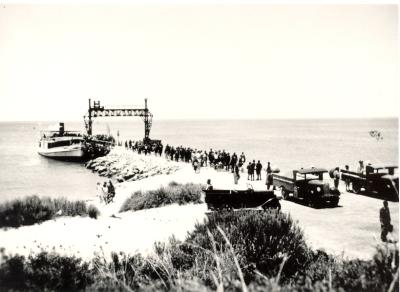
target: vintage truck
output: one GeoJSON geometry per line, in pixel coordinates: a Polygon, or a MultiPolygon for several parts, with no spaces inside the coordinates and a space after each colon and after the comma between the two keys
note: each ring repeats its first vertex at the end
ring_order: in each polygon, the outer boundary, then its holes
{"type": "Polygon", "coordinates": [[[271,208],[280,210],[281,206],[278,198],[277,198],[272,190],[268,191],[256,191],[251,188],[246,189],[248,190],[232,190],[224,189],[202,190],[205,194],[205,201],[207,205],[208,210],[216,211],[221,210],[228,210],[248,208],[261,208],[265,210],[271,208]]]}
{"type": "Polygon", "coordinates": [[[349,184],[350,188],[353,193],[358,194],[363,191],[368,193],[377,193],[380,197],[397,201],[399,201],[398,190],[399,192],[399,180],[398,173],[396,173],[397,166],[379,166],[367,165],[363,173],[348,171],[350,170],[341,169],[341,179],[349,184]]]}
{"type": "Polygon", "coordinates": [[[329,185],[329,183],[323,180],[323,175],[328,172],[326,169],[313,167],[308,169],[299,169],[293,171],[293,177],[289,177],[273,174],[273,184],[274,188],[279,188],[283,199],[288,199],[291,193],[293,198],[302,199],[304,203],[313,207],[323,204],[327,204],[333,207],[337,206],[340,198],[340,192],[329,185]]]}

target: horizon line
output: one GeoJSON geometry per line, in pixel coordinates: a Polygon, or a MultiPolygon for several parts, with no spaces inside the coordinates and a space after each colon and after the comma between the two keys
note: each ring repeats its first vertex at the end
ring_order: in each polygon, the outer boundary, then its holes
{"type": "MultiPolygon", "coordinates": [[[[378,116],[373,117],[296,117],[274,118],[167,118],[153,119],[153,123],[155,121],[225,121],[246,121],[269,120],[352,120],[373,119],[377,120],[388,119],[399,119],[399,116],[392,116],[388,117],[378,116]]],[[[15,123],[38,122],[79,122],[83,119],[66,119],[64,120],[19,120],[0,120],[0,123],[15,123]]],[[[124,121],[121,119],[114,119],[114,121],[124,121]]],[[[104,117],[106,118],[122,118],[120,117],[104,117]]],[[[110,120],[103,120],[109,122],[110,120]]]]}

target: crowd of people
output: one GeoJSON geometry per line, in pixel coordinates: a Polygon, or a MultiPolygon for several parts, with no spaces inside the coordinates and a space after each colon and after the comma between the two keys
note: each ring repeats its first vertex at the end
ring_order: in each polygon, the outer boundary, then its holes
{"type": "Polygon", "coordinates": [[[124,142],[125,148],[125,149],[135,151],[139,153],[137,154],[141,154],[144,153],[145,155],[153,153],[157,156],[161,156],[163,151],[163,146],[161,142],[162,141],[156,140],[157,141],[152,141],[152,143],[145,143],[142,141],[138,141],[128,140],[124,142]]]}
{"type": "MultiPolygon", "coordinates": [[[[247,165],[245,165],[247,159],[243,151],[239,156],[236,152],[231,153],[225,150],[215,150],[211,148],[207,151],[189,147],[165,145],[165,150],[161,143],[146,144],[141,141],[126,140],[124,144],[126,149],[136,151],[140,154],[143,153],[146,155],[153,153],[157,156],[161,156],[164,154],[165,158],[172,161],[191,163],[195,172],[198,173],[202,167],[211,167],[219,171],[229,171],[234,174],[234,183],[237,184],[240,178],[240,173],[247,171],[247,180],[251,181],[258,180],[258,181],[262,180],[262,172],[263,166],[260,161],[255,162],[256,160],[249,161],[247,165]]],[[[269,161],[267,167],[265,168],[266,174],[266,184],[269,189],[272,185],[272,170],[269,161]]]]}

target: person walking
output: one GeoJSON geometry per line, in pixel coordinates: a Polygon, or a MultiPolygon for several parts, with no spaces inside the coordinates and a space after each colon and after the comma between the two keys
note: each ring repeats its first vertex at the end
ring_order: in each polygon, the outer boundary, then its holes
{"type": "Polygon", "coordinates": [[[339,167],[336,167],[333,173],[334,186],[336,190],[338,190],[340,177],[339,167]]]}
{"type": "Polygon", "coordinates": [[[256,165],[256,168],[257,180],[261,180],[261,176],[262,164],[261,165],[260,161],[259,159],[256,165]]]}
{"type": "Polygon", "coordinates": [[[233,168],[234,172],[233,171],[234,180],[234,184],[237,185],[240,178],[239,169],[238,164],[235,164],[233,168]]]}
{"type": "Polygon", "coordinates": [[[379,213],[381,228],[381,240],[384,242],[388,242],[387,237],[388,233],[393,231],[393,225],[391,225],[391,220],[390,211],[388,207],[388,203],[385,199],[385,201],[383,201],[383,206],[380,210],[380,215],[379,213]]]}

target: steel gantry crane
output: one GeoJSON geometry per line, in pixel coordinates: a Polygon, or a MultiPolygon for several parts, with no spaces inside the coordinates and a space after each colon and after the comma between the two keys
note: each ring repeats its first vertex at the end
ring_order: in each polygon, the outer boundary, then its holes
{"type": "Polygon", "coordinates": [[[85,125],[88,135],[91,136],[92,134],[92,119],[98,117],[105,117],[138,116],[143,119],[145,128],[144,137],[144,142],[151,141],[149,136],[152,124],[152,119],[153,115],[149,110],[147,106],[147,97],[145,100],[145,108],[106,108],[100,105],[100,101],[93,101],[93,106],[89,98],[89,107],[87,115],[84,116],[85,125]]]}

